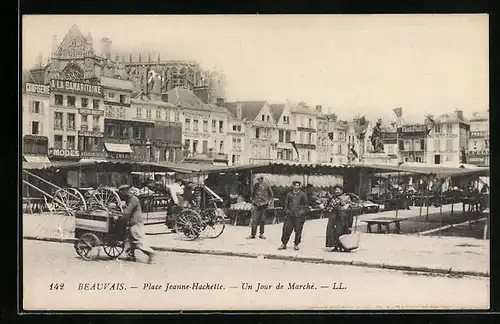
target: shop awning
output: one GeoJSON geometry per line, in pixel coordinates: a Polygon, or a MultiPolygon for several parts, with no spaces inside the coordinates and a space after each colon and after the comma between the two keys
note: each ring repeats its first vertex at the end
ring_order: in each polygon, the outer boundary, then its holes
{"type": "Polygon", "coordinates": [[[49,156],[37,155],[23,155],[24,161],[30,163],[50,164],[51,162],[48,157],[49,156]]]}
{"type": "Polygon", "coordinates": [[[104,145],[107,151],[117,153],[132,153],[133,151],[131,148],[130,144],[112,143],[104,143],[104,145]]]}

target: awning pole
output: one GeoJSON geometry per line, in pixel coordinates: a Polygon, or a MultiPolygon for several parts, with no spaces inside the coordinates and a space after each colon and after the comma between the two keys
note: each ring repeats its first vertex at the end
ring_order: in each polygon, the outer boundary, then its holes
{"type": "MultiPolygon", "coordinates": [[[[419,214],[418,219],[418,225],[420,228],[421,223],[422,210],[424,201],[423,196],[419,196],[421,197],[419,202],[420,202],[419,214]]],[[[419,181],[419,185],[417,186],[419,190],[419,195],[423,195],[424,190],[423,185],[420,180],[422,179],[420,177],[419,181]]],[[[419,229],[417,233],[418,236],[420,236],[420,229],[419,229]]]]}
{"type": "Polygon", "coordinates": [[[441,237],[442,220],[443,216],[442,212],[443,198],[443,194],[442,190],[443,186],[443,182],[442,181],[440,188],[441,186],[440,195],[440,222],[439,233],[439,237],[441,237]]]}
{"type": "MultiPolygon", "coordinates": [[[[400,197],[398,200],[398,203],[396,205],[396,219],[398,218],[399,204],[400,203],[399,199],[401,199],[400,197]]],[[[398,187],[398,192],[399,190],[399,186],[400,180],[399,182],[400,177],[400,173],[398,170],[397,177],[397,181],[396,183],[398,187]]]]}

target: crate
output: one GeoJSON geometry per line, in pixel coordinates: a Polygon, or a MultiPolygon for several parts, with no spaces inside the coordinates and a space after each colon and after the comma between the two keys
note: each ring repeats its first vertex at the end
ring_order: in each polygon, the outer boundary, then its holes
{"type": "Polygon", "coordinates": [[[75,229],[89,231],[93,232],[108,233],[110,232],[111,223],[110,219],[114,217],[107,212],[98,210],[99,211],[86,212],[82,212],[76,213],[75,218],[75,229]]]}

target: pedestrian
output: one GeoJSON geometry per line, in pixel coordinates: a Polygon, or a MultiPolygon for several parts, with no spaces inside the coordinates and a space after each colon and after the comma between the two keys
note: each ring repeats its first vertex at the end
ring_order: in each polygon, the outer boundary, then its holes
{"type": "Polygon", "coordinates": [[[341,235],[345,234],[351,224],[348,215],[347,207],[350,199],[348,195],[343,194],[343,190],[342,186],[338,185],[334,187],[334,197],[330,203],[328,203],[329,217],[326,229],[326,240],[325,245],[327,248],[331,248],[331,252],[343,250],[339,239],[341,235]]]}
{"type": "Polygon", "coordinates": [[[292,191],[288,193],[285,200],[284,209],[286,217],[283,225],[281,241],[282,245],[277,250],[283,250],[287,248],[287,244],[290,238],[292,232],[295,232],[294,237],[294,250],[299,250],[299,246],[301,239],[306,214],[309,209],[309,205],[307,196],[304,192],[300,190],[301,183],[298,181],[294,181],[292,191]]]}
{"type": "Polygon", "coordinates": [[[150,247],[145,244],[144,240],[145,236],[144,231],[144,223],[142,213],[142,211],[139,200],[136,196],[129,191],[129,185],[123,185],[119,187],[119,197],[127,203],[126,207],[123,213],[123,217],[129,226],[128,239],[130,246],[127,250],[127,256],[130,261],[136,261],[135,253],[135,249],[139,249],[148,256],[148,263],[152,263],[155,252],[150,247]]]}
{"type": "Polygon", "coordinates": [[[254,186],[251,200],[253,207],[251,221],[251,234],[247,239],[255,239],[257,231],[257,227],[259,226],[259,238],[266,239],[264,235],[266,214],[269,206],[273,204],[274,200],[274,195],[272,190],[268,183],[264,183],[263,176],[257,176],[257,182],[254,186]]]}

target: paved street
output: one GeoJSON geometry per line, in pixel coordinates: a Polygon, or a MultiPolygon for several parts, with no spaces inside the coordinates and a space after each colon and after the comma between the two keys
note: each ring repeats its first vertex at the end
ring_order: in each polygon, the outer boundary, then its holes
{"type": "Polygon", "coordinates": [[[300,308],[335,309],[456,308],[489,308],[489,279],[472,277],[450,277],[418,275],[397,271],[271,260],[159,252],[154,265],[144,263],[146,258],[138,252],[139,263],[109,260],[87,261],[79,259],[71,244],[52,243],[23,240],[24,292],[24,305],[26,309],[85,310],[124,309],[131,310],[248,309],[295,309],[300,308]],[[273,287],[265,291],[256,291],[258,282],[273,287]],[[280,283],[284,284],[282,291],[275,287],[280,283]],[[333,284],[347,289],[333,289],[333,284]],[[288,289],[291,283],[295,283],[295,289],[288,289]],[[150,289],[142,289],[148,284],[150,289]],[[182,290],[178,285],[185,285],[182,290]]]}

